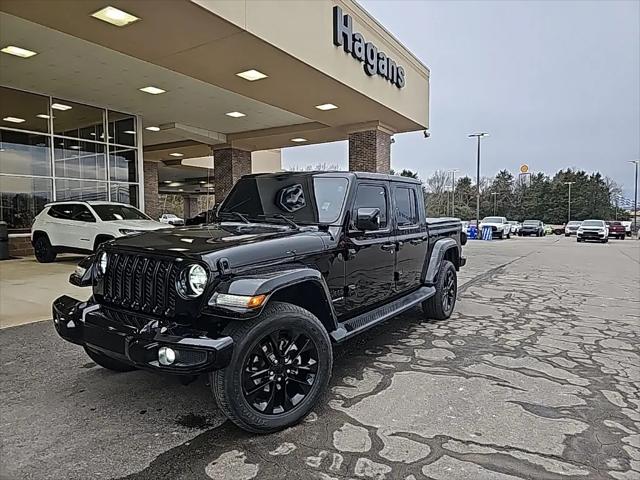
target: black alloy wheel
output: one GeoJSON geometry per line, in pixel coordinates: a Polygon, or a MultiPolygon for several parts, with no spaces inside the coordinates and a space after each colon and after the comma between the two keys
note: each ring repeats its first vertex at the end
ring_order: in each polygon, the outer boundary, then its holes
{"type": "Polygon", "coordinates": [[[297,406],[306,398],[314,384],[318,370],[318,350],[313,340],[302,331],[295,329],[281,329],[272,332],[260,340],[247,355],[242,374],[242,385],[244,397],[249,405],[260,413],[268,415],[276,415],[288,412],[297,406]]]}
{"type": "Polygon", "coordinates": [[[34,244],[34,252],[36,259],[39,263],[50,263],[56,260],[57,253],[53,248],[46,234],[41,234],[35,239],[34,244]]]}
{"type": "Polygon", "coordinates": [[[457,291],[456,286],[456,279],[455,270],[448,269],[446,272],[444,283],[444,290],[442,296],[442,306],[444,311],[448,312],[452,310],[453,305],[455,301],[457,291]]]}
{"type": "Polygon", "coordinates": [[[453,312],[457,296],[457,275],[455,267],[453,263],[447,260],[442,260],[436,278],[436,293],[422,303],[422,309],[425,316],[428,319],[444,320],[449,318],[453,312]]]}
{"type": "Polygon", "coordinates": [[[333,359],[331,340],[325,327],[316,316],[307,310],[289,303],[271,301],[263,310],[260,315],[252,319],[232,322],[221,333],[232,338],[235,346],[229,363],[225,368],[211,372],[211,386],[219,408],[234,424],[247,431],[257,433],[270,433],[295,425],[309,414],[327,389],[331,374],[333,359]]]}

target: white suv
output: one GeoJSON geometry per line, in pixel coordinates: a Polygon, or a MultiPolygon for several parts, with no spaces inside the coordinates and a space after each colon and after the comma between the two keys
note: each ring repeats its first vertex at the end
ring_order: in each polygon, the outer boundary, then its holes
{"type": "Polygon", "coordinates": [[[48,203],[34,220],[31,230],[31,240],[37,260],[42,263],[54,262],[57,254],[65,252],[80,253],[93,252],[102,242],[133,233],[174,227],[153,220],[143,213],[130,205],[112,202],[91,201],[87,202],[75,201],[48,203]]]}

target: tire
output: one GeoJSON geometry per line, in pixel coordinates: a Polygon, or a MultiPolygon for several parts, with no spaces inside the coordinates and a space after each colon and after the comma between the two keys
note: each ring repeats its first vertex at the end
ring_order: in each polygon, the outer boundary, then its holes
{"type": "Polygon", "coordinates": [[[431,297],[422,303],[422,309],[425,316],[430,319],[443,320],[448,319],[453,312],[457,296],[457,274],[453,263],[447,260],[443,260],[437,273],[436,286],[436,293],[431,297]],[[452,274],[453,285],[447,285],[451,278],[452,274]],[[448,302],[445,302],[445,295],[448,295],[448,302]],[[449,291],[453,287],[453,292],[449,291]]]}
{"type": "Polygon", "coordinates": [[[625,236],[623,235],[619,237],[620,240],[624,240],[625,238],[625,236]]]}
{"type": "Polygon", "coordinates": [[[228,367],[211,373],[211,386],[219,407],[229,420],[242,429],[254,433],[268,433],[278,431],[300,422],[315,406],[326,390],[330,379],[333,361],[332,345],[326,329],[318,319],[307,310],[288,303],[271,302],[258,317],[248,321],[231,322],[222,333],[233,338],[235,347],[228,367]],[[267,373],[262,374],[264,389],[250,377],[244,377],[250,371],[267,373]],[[245,387],[247,380],[254,381],[251,385],[256,393],[247,393],[245,387]],[[300,351],[292,361],[291,354],[292,342],[295,346],[294,353],[300,351]],[[293,392],[304,397],[293,404],[296,396],[290,397],[293,392]],[[265,404],[261,410],[256,403],[262,394],[264,400],[259,405],[265,404]],[[290,373],[287,365],[295,366],[296,374],[290,373]],[[310,373],[299,373],[306,361],[304,369],[310,373]],[[315,365],[309,362],[317,356],[315,365]],[[309,379],[312,383],[308,391],[304,392],[309,386],[309,379]],[[267,355],[265,348],[271,351],[267,355]],[[269,408],[271,413],[265,413],[269,408]]]}
{"type": "Polygon", "coordinates": [[[56,260],[57,253],[52,247],[48,237],[45,233],[37,237],[34,242],[34,252],[36,259],[39,263],[50,263],[56,260]]]}
{"type": "Polygon", "coordinates": [[[136,370],[136,367],[123,362],[119,361],[101,353],[90,349],[85,346],[85,351],[90,358],[97,364],[106,369],[121,373],[136,370]]]}
{"type": "Polygon", "coordinates": [[[576,238],[576,241],[579,243],[583,240],[579,238],[576,238]]]}
{"type": "Polygon", "coordinates": [[[570,234],[566,234],[565,232],[565,237],[570,237],[570,234]]]}
{"type": "Polygon", "coordinates": [[[497,237],[502,240],[504,237],[504,233],[502,232],[498,233],[500,234],[496,233],[496,235],[497,237]]]}
{"type": "Polygon", "coordinates": [[[510,239],[511,238],[511,234],[509,232],[506,236],[507,239],[510,239]]]}

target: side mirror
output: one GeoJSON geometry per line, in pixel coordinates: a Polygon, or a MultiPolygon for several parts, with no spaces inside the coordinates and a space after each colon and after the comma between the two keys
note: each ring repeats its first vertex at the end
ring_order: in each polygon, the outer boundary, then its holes
{"type": "Polygon", "coordinates": [[[356,219],[355,225],[358,230],[363,231],[374,231],[380,228],[380,208],[357,208],[356,219]]]}

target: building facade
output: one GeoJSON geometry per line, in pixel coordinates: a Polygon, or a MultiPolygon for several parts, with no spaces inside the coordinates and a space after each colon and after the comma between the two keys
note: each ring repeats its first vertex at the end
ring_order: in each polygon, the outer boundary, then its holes
{"type": "Polygon", "coordinates": [[[429,70],[354,0],[327,0],[288,2],[273,0],[155,0],[151,2],[120,0],[109,5],[102,0],[20,0],[0,0],[0,218],[9,224],[15,246],[25,234],[33,218],[47,201],[69,199],[101,199],[131,203],[154,216],[159,213],[159,193],[183,193],[191,205],[193,195],[206,193],[222,198],[241,175],[251,172],[255,152],[340,140],[349,141],[349,169],[385,172],[391,167],[391,137],[396,133],[429,129],[429,70]],[[189,172],[189,159],[211,159],[211,165],[200,171],[189,172]]]}

